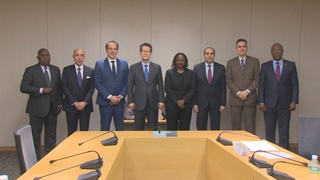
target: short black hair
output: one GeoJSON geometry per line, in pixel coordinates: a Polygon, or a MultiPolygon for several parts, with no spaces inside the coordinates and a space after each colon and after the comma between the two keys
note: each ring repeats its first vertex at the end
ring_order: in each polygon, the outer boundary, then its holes
{"type": "Polygon", "coordinates": [[[152,47],[150,43],[144,43],[140,45],[140,53],[142,51],[142,47],[145,46],[150,48],[150,52],[152,52],[152,47]]]}
{"type": "Polygon", "coordinates": [[[175,70],[176,68],[176,61],[177,57],[181,55],[184,56],[185,60],[185,64],[183,68],[186,69],[187,69],[188,65],[188,59],[186,55],[184,53],[180,52],[176,54],[173,59],[172,64],[172,66],[175,70]]]}
{"type": "Polygon", "coordinates": [[[119,45],[116,41],[112,40],[113,41],[109,41],[108,43],[107,42],[105,46],[107,51],[108,48],[108,44],[110,43],[115,43],[117,46],[117,50],[119,50],[119,45]]]}
{"type": "Polygon", "coordinates": [[[238,39],[236,42],[236,47],[238,43],[241,42],[245,42],[246,46],[247,44],[247,40],[243,39],[238,39]]]}

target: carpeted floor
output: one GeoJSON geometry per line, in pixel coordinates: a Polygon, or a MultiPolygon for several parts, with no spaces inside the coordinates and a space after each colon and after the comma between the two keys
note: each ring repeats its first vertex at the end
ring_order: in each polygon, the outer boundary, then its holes
{"type": "MultiPolygon", "coordinates": [[[[18,166],[17,156],[15,151],[7,151],[1,152],[0,150],[0,175],[6,174],[8,175],[10,180],[16,180],[20,175],[19,164],[18,166]]],[[[291,151],[295,153],[298,153],[298,149],[294,148],[292,148],[291,151]]]]}

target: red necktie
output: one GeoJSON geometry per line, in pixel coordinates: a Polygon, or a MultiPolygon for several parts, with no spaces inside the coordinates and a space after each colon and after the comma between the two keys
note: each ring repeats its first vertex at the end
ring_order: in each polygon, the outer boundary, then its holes
{"type": "Polygon", "coordinates": [[[209,67],[208,72],[208,76],[207,74],[208,78],[208,84],[210,84],[212,80],[212,76],[211,65],[208,65],[208,69],[209,67]]]}

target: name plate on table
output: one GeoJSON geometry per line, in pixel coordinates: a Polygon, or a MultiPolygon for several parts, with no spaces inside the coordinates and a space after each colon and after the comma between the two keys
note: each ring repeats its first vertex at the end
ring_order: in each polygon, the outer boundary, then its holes
{"type": "Polygon", "coordinates": [[[239,154],[239,155],[243,156],[247,156],[249,150],[244,145],[239,142],[234,142],[233,146],[233,150],[239,154]]]}
{"type": "Polygon", "coordinates": [[[161,132],[157,131],[153,131],[152,134],[153,132],[153,137],[176,137],[177,135],[177,131],[159,131],[161,132]]]}

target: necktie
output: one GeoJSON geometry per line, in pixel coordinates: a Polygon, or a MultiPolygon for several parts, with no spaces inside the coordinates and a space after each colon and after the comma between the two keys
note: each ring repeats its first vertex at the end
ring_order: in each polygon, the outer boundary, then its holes
{"type": "Polygon", "coordinates": [[[244,63],[244,59],[241,59],[241,64],[242,74],[244,72],[245,64],[244,63]]]}
{"type": "Polygon", "coordinates": [[[47,70],[47,66],[44,67],[45,70],[44,75],[45,73],[45,77],[48,87],[50,87],[51,82],[50,81],[49,74],[47,70]]]}
{"type": "Polygon", "coordinates": [[[280,67],[279,62],[276,62],[276,76],[278,83],[280,80],[280,75],[281,77],[280,72],[280,67]]]}
{"type": "Polygon", "coordinates": [[[80,88],[82,83],[81,69],[82,68],[77,68],[78,72],[77,74],[77,78],[79,86],[80,88]]]}
{"type": "Polygon", "coordinates": [[[148,73],[149,75],[148,70],[148,65],[143,65],[145,66],[144,73],[145,78],[147,83],[148,83],[148,73]]]}
{"type": "Polygon", "coordinates": [[[111,61],[112,63],[112,75],[114,79],[116,76],[115,63],[115,61],[111,61]]]}
{"type": "Polygon", "coordinates": [[[208,72],[208,76],[207,74],[208,80],[208,84],[210,84],[212,80],[212,76],[211,65],[208,65],[208,69],[209,67],[208,72]]]}

